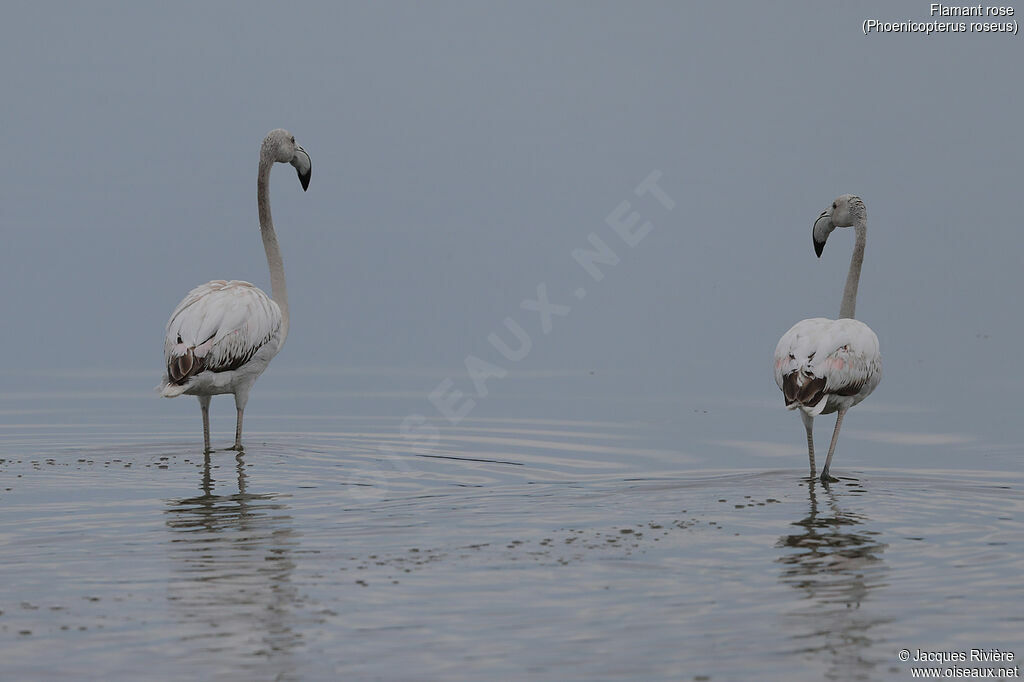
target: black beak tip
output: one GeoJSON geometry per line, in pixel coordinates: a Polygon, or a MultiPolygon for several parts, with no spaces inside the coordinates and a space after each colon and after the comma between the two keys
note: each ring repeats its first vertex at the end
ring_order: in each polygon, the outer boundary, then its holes
{"type": "Polygon", "coordinates": [[[304,191],[308,190],[308,186],[311,178],[311,169],[304,174],[300,172],[297,172],[301,185],[304,191]]]}
{"type": "Polygon", "coordinates": [[[825,247],[825,242],[818,242],[817,240],[813,240],[814,245],[814,249],[817,257],[820,258],[823,251],[824,245],[825,247]]]}

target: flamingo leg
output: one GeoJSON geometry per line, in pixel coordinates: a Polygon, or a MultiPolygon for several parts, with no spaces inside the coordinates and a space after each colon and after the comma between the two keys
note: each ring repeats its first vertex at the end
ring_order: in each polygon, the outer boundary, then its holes
{"type": "Polygon", "coordinates": [[[830,466],[837,442],[839,433],[846,409],[839,409],[837,419],[827,457],[826,462],[821,474],[821,480],[823,483],[834,482],[838,480],[829,475],[830,466]]]}
{"type": "Polygon", "coordinates": [[[249,386],[240,389],[235,393],[236,413],[236,429],[234,445],[230,449],[242,452],[244,449],[241,440],[243,424],[243,416],[248,397],[249,386]]]}
{"type": "Polygon", "coordinates": [[[800,414],[805,428],[809,455],[810,475],[812,479],[816,476],[816,471],[813,438],[813,417],[800,410],[800,414]]]}
{"type": "Polygon", "coordinates": [[[244,451],[241,441],[244,408],[236,406],[236,427],[235,442],[232,449],[239,451],[244,451]]]}
{"type": "Polygon", "coordinates": [[[212,452],[210,445],[209,404],[210,406],[211,396],[202,395],[198,397],[201,409],[203,424],[204,446],[204,454],[208,454],[212,452]]]}

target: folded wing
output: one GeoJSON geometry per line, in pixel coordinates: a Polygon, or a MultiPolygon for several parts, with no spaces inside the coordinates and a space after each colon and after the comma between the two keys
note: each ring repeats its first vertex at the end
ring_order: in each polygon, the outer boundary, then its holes
{"type": "Polygon", "coordinates": [[[281,326],[281,313],[277,304],[258,288],[247,282],[215,280],[195,288],[185,297],[173,312],[166,329],[165,348],[166,386],[184,386],[191,378],[204,371],[221,372],[242,368],[265,344],[273,342],[281,326]]]}
{"type": "Polygon", "coordinates": [[[853,319],[812,318],[796,323],[780,340],[775,353],[775,381],[783,392],[786,406],[791,409],[800,408],[812,416],[820,414],[828,407],[829,398],[851,398],[854,405],[872,392],[881,379],[881,360],[877,336],[866,324],[853,319]]]}

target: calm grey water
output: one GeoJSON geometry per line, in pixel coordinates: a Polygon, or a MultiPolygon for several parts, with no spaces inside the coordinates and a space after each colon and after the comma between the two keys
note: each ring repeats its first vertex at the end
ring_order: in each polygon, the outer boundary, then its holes
{"type": "MultiPolygon", "coordinates": [[[[964,428],[954,408],[864,404],[850,413],[834,469],[842,480],[828,488],[807,481],[800,421],[773,402],[736,404],[701,400],[632,378],[550,373],[511,379],[456,426],[443,422],[424,397],[442,376],[314,369],[304,380],[264,377],[249,403],[246,452],[202,455],[199,414],[194,400],[160,401],[146,390],[156,379],[132,372],[116,377],[11,375],[0,396],[0,679],[523,679],[866,680],[911,679],[897,651],[997,648],[1023,655],[1024,480],[1019,467],[1019,425],[1005,425],[999,435],[964,428]],[[402,420],[418,412],[441,431],[436,445],[401,437],[402,420]]],[[[229,397],[213,402],[215,446],[231,442],[233,412],[229,397]]],[[[817,433],[823,449],[832,423],[828,419],[817,433]]]]}

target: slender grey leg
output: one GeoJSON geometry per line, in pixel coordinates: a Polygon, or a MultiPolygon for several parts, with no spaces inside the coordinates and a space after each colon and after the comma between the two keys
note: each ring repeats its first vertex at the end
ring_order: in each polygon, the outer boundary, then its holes
{"type": "Polygon", "coordinates": [[[830,466],[837,442],[841,426],[846,410],[839,409],[837,419],[827,457],[826,462],[821,474],[821,479],[823,483],[838,481],[829,475],[830,466]]]}
{"type": "Polygon", "coordinates": [[[232,449],[239,451],[244,449],[241,442],[242,429],[243,425],[243,418],[244,408],[235,406],[237,415],[236,420],[236,427],[235,442],[232,449]]]}
{"type": "Polygon", "coordinates": [[[202,414],[203,423],[204,445],[204,454],[208,454],[212,452],[210,445],[209,404],[210,406],[211,396],[198,396],[202,414]]]}
{"type": "Polygon", "coordinates": [[[813,436],[813,417],[800,410],[800,414],[805,427],[808,447],[810,471],[810,475],[812,479],[816,476],[816,472],[815,457],[814,453],[813,436]]]}
{"type": "Polygon", "coordinates": [[[248,386],[240,389],[235,393],[236,413],[236,427],[235,442],[231,449],[238,451],[244,451],[241,440],[243,425],[243,415],[248,397],[248,386]]]}

